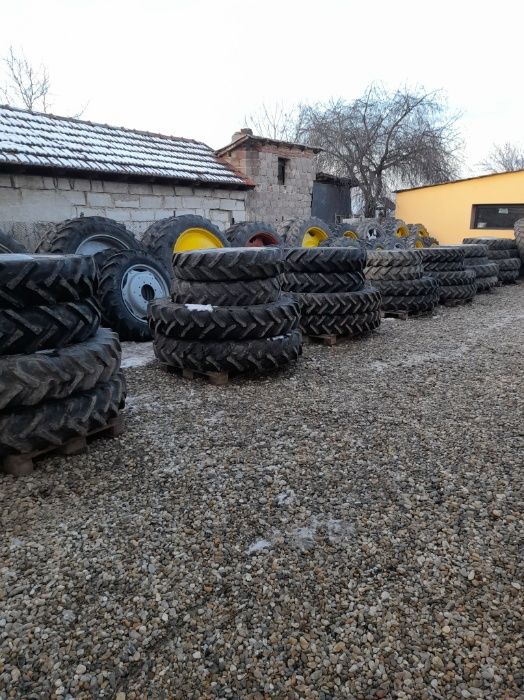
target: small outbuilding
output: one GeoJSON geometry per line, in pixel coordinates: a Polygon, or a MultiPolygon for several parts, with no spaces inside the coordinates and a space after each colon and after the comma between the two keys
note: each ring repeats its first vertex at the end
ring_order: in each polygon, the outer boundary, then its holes
{"type": "Polygon", "coordinates": [[[524,169],[463,179],[445,183],[397,191],[396,196],[396,216],[409,223],[423,223],[431,235],[437,238],[441,244],[454,244],[461,243],[464,237],[479,236],[512,237],[515,220],[524,217],[524,169]]]}

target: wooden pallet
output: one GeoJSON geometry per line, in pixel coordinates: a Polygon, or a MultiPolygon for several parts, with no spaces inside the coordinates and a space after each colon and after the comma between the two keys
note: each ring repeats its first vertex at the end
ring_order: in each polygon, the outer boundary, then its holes
{"type": "Polygon", "coordinates": [[[206,371],[200,371],[189,369],[180,369],[164,363],[164,366],[168,371],[184,378],[193,380],[198,377],[206,379],[211,385],[218,386],[223,386],[229,384],[229,374],[225,371],[218,372],[206,371]]]}
{"type": "Polygon", "coordinates": [[[98,437],[106,437],[113,438],[123,433],[124,429],[124,424],[122,416],[118,416],[105,426],[94,430],[83,436],[74,437],[59,445],[50,445],[44,448],[23,454],[9,455],[0,460],[0,471],[15,476],[23,476],[32,473],[35,467],[34,461],[45,456],[60,455],[74,455],[84,453],[87,449],[87,445],[91,438],[98,437]]]}
{"type": "Polygon", "coordinates": [[[411,312],[402,310],[396,311],[387,311],[381,310],[381,319],[390,318],[400,320],[406,320],[410,318],[425,317],[430,317],[434,314],[433,310],[429,311],[425,311],[411,312]]]}
{"type": "Polygon", "coordinates": [[[325,346],[332,347],[336,345],[340,336],[328,334],[322,335],[308,335],[307,337],[313,342],[321,344],[325,346]]]}
{"type": "Polygon", "coordinates": [[[451,299],[439,302],[444,306],[449,307],[451,308],[459,306],[463,306],[472,303],[473,299],[469,298],[470,299],[451,299]]]}

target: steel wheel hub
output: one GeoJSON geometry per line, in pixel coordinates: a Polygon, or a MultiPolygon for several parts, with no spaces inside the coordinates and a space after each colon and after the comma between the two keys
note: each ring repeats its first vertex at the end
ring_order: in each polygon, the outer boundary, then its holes
{"type": "Polygon", "coordinates": [[[146,265],[135,265],[127,270],[122,280],[121,288],[123,300],[130,313],[138,319],[143,321],[147,319],[147,311],[148,303],[155,299],[167,297],[169,294],[169,289],[163,277],[153,268],[146,265]]]}

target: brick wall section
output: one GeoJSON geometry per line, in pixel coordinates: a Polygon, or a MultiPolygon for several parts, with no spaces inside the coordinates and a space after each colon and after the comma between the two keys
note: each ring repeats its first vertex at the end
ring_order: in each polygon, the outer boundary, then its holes
{"type": "Polygon", "coordinates": [[[118,182],[87,179],[0,174],[0,228],[6,232],[14,235],[30,249],[34,249],[42,233],[50,223],[57,223],[69,218],[96,215],[109,217],[122,223],[139,238],[152,222],[169,216],[187,214],[198,214],[209,219],[223,230],[234,221],[238,222],[246,219],[245,205],[246,191],[158,184],[118,182]]]}
{"type": "Polygon", "coordinates": [[[246,214],[249,221],[264,221],[275,225],[284,220],[295,217],[306,218],[311,217],[311,196],[316,173],[315,154],[309,150],[266,144],[249,144],[232,150],[223,157],[257,184],[255,189],[247,193],[246,202],[246,214]],[[285,185],[278,184],[278,157],[287,159],[285,185]]]}

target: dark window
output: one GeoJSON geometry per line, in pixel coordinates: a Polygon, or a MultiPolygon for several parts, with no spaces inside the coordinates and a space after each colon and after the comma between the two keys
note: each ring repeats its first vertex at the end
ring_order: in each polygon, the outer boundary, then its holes
{"type": "Polygon", "coordinates": [[[286,176],[286,167],[287,159],[283,158],[278,158],[278,184],[284,185],[285,184],[286,176]]]}
{"type": "Polygon", "coordinates": [[[474,205],[472,212],[472,228],[477,229],[513,229],[515,222],[520,218],[524,218],[524,204],[492,204],[488,205],[474,205]]]}

